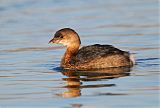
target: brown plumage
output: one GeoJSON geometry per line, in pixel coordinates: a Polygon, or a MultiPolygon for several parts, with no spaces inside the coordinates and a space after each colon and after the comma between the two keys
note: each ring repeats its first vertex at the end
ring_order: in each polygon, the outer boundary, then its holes
{"type": "Polygon", "coordinates": [[[111,67],[132,67],[134,63],[133,59],[130,55],[129,52],[123,51],[110,45],[103,45],[97,44],[83,47],[80,49],[79,49],[81,42],[79,37],[77,33],[73,30],[69,28],[65,28],[56,32],[53,39],[48,42],[50,43],[54,43],[66,45],[67,49],[61,61],[61,67],[67,69],[86,70],[99,69],[111,67]]]}

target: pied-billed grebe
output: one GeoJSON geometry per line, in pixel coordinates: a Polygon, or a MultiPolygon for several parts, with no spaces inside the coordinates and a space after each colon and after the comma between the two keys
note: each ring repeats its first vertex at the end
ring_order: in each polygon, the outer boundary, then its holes
{"type": "Polygon", "coordinates": [[[133,58],[130,54],[129,52],[123,51],[114,47],[111,45],[101,45],[97,44],[88,46],[85,46],[80,49],[79,49],[81,42],[79,36],[73,29],[67,28],[63,28],[55,33],[54,38],[49,41],[49,43],[63,44],[64,45],[68,48],[67,49],[61,61],[61,67],[65,69],[85,70],[99,69],[111,67],[132,67],[134,63],[134,59],[133,58]]]}

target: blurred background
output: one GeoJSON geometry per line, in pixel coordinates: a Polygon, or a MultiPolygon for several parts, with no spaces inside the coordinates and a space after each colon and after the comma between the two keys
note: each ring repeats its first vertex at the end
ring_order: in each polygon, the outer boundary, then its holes
{"type": "Polygon", "coordinates": [[[0,107],[35,107],[84,108],[88,107],[97,108],[95,107],[103,108],[110,107],[115,108],[142,107],[155,108],[159,106],[159,60],[159,5],[158,0],[80,0],[0,0],[0,107]],[[54,33],[58,30],[66,27],[72,28],[77,31],[80,36],[82,42],[82,46],[93,44],[111,44],[121,49],[129,51],[134,54],[137,64],[126,74],[121,74],[114,76],[100,75],[100,77],[96,74],[76,73],[78,74],[63,72],[59,69],[60,60],[65,50],[64,47],[57,45],[49,45],[48,41],[52,38],[54,33]]]}

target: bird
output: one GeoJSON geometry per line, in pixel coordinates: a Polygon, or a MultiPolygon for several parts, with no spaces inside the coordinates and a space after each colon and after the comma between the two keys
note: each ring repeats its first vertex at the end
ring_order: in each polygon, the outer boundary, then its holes
{"type": "Polygon", "coordinates": [[[64,69],[79,70],[89,70],[102,69],[116,67],[133,67],[133,66],[135,63],[134,56],[127,51],[123,51],[111,45],[106,45],[96,44],[92,45],[84,46],[80,48],[81,42],[80,38],[77,32],[74,30],[70,28],[62,28],[55,33],[53,38],[48,42],[50,43],[57,44],[61,44],[65,46],[66,48],[66,50],[61,60],[61,64],[60,67],[64,69]]]}

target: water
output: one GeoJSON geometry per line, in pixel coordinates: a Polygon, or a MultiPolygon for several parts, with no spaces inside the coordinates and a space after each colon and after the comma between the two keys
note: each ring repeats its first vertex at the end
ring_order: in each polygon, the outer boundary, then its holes
{"type": "MultiPolygon", "coordinates": [[[[112,0],[50,0],[1,0],[0,3],[0,108],[29,107],[39,107],[74,108],[104,108],[108,107],[115,108],[148,108],[158,108],[159,104],[159,61],[160,59],[158,49],[159,51],[158,39],[159,41],[158,24],[158,0],[120,0],[116,1],[112,0]],[[82,45],[86,45],[98,43],[103,44],[112,44],[115,46],[124,50],[128,50],[133,53],[136,58],[137,65],[134,66],[129,72],[121,73],[114,75],[109,75],[103,72],[98,74],[94,72],[69,72],[65,71],[63,72],[59,69],[60,59],[66,49],[58,45],[49,45],[48,41],[52,38],[52,34],[57,30],[65,27],[69,27],[75,29],[81,37],[82,45]]],[[[117,70],[109,70],[112,72],[117,72],[117,70]]]]}

